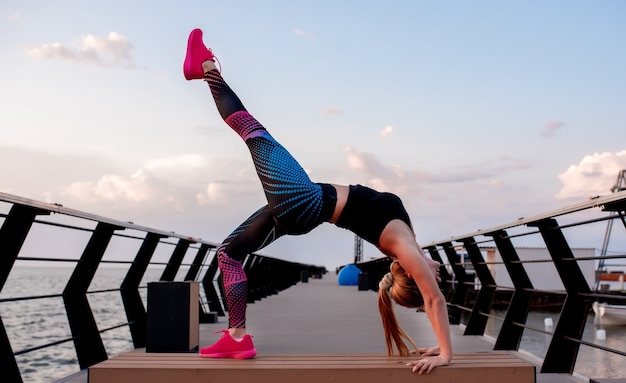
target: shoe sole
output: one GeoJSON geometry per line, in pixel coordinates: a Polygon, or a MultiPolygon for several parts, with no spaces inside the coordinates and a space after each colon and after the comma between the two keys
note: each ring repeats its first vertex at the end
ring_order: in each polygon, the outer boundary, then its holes
{"type": "Polygon", "coordinates": [[[201,357],[208,358],[223,358],[244,359],[248,359],[253,358],[256,354],[256,350],[255,349],[242,352],[230,352],[220,353],[204,354],[200,354],[201,357]]]}
{"type": "Polygon", "coordinates": [[[193,68],[191,66],[193,60],[191,58],[191,54],[193,50],[193,41],[197,39],[202,39],[203,33],[200,29],[194,29],[190,34],[188,40],[186,59],[184,63],[184,74],[186,79],[189,80],[197,79],[197,76],[189,75],[193,72],[193,68]]]}

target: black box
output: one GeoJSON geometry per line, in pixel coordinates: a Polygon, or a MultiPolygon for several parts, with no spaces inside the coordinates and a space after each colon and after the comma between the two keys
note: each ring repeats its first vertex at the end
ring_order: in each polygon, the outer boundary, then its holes
{"type": "Polygon", "coordinates": [[[160,353],[177,352],[197,352],[199,347],[199,282],[153,282],[148,284],[146,339],[146,352],[160,353]]]}

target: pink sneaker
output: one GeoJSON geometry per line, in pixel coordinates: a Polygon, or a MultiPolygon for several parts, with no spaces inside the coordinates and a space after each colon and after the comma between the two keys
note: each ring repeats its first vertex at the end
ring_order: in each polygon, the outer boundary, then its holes
{"type": "Polygon", "coordinates": [[[246,359],[252,358],[257,354],[253,344],[251,335],[247,335],[240,341],[234,340],[230,335],[228,330],[223,330],[215,333],[223,332],[223,336],[213,345],[200,349],[200,356],[208,358],[223,358],[246,359]]]}
{"type": "Polygon", "coordinates": [[[204,72],[202,68],[202,63],[207,60],[214,61],[216,60],[211,50],[205,46],[202,39],[203,33],[200,29],[194,29],[189,35],[186,55],[183,68],[184,75],[187,80],[200,79],[204,78],[204,72]]]}

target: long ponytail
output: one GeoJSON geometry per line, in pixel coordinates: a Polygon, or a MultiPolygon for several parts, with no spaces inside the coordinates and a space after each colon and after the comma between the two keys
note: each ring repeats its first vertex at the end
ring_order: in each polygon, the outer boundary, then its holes
{"type": "Polygon", "coordinates": [[[405,342],[408,342],[417,353],[418,349],[416,344],[404,331],[400,326],[396,317],[392,302],[392,297],[397,303],[406,307],[415,308],[423,306],[423,299],[413,280],[407,277],[405,272],[397,262],[392,262],[390,269],[391,271],[385,275],[379,283],[378,296],[378,306],[383,326],[388,356],[394,356],[396,347],[400,356],[405,356],[410,355],[410,351],[405,342]]]}

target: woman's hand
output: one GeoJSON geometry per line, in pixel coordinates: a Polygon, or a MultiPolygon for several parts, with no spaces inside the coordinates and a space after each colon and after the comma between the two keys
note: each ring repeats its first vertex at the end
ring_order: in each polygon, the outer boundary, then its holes
{"type": "Polygon", "coordinates": [[[434,346],[436,347],[423,348],[419,348],[419,355],[424,356],[436,356],[440,354],[440,350],[439,346],[434,346]]]}
{"type": "Polygon", "coordinates": [[[412,355],[425,356],[435,356],[440,354],[440,350],[439,346],[433,346],[435,347],[423,348],[422,348],[410,350],[410,354],[412,355]]]}
{"type": "Polygon", "coordinates": [[[450,358],[446,358],[439,355],[436,356],[429,356],[424,358],[417,361],[407,363],[408,366],[413,366],[412,372],[416,372],[420,375],[424,373],[429,374],[435,367],[448,365],[450,362],[450,358]]]}

